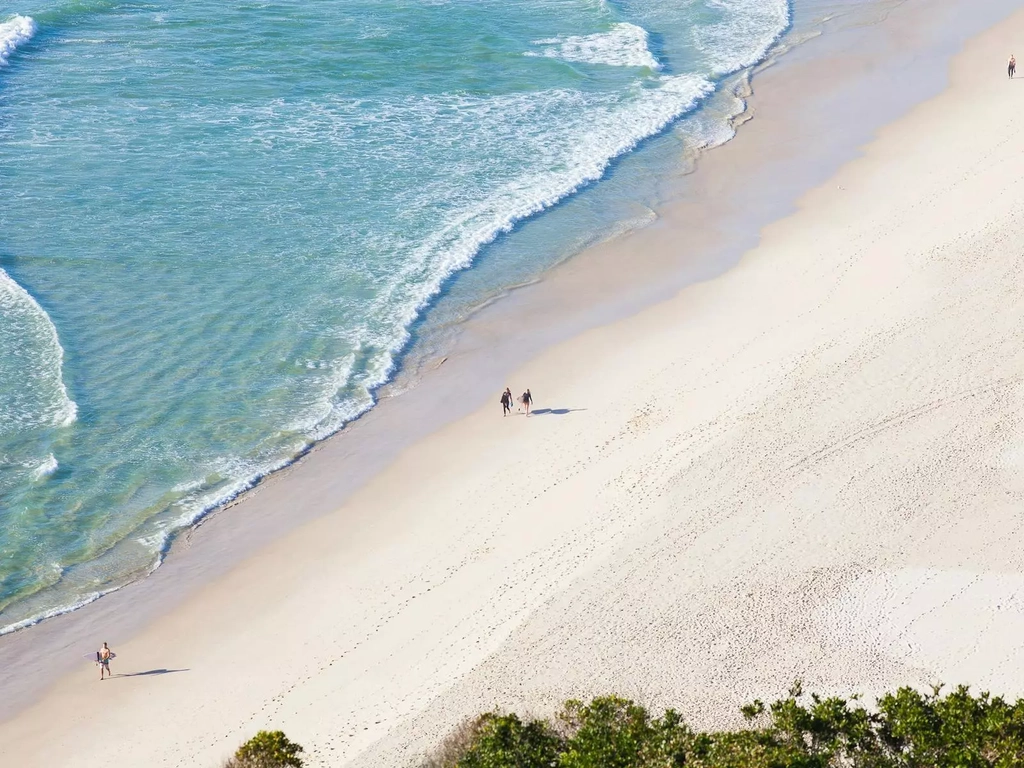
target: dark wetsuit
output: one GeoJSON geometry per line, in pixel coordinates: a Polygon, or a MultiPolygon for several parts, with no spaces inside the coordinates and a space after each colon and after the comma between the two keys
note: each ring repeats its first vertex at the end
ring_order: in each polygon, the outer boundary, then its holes
{"type": "Polygon", "coordinates": [[[1008,65],[1008,77],[1013,78],[1015,74],[1015,61],[1011,61],[1008,65]]]}

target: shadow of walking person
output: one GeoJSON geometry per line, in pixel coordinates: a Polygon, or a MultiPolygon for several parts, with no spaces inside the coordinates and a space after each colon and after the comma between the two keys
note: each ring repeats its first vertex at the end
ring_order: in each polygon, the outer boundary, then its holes
{"type": "Polygon", "coordinates": [[[177,669],[170,669],[162,668],[132,673],[122,673],[115,676],[119,678],[143,676],[152,676],[176,673],[177,672],[191,671],[187,668],[177,669]]]}

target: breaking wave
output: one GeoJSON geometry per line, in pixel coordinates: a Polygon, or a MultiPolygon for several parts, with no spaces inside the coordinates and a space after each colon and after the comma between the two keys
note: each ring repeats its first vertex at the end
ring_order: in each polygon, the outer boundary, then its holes
{"type": "Polygon", "coordinates": [[[49,426],[63,427],[72,424],[77,416],[77,405],[69,396],[62,375],[64,353],[56,329],[49,316],[32,296],[0,268],[0,435],[28,429],[49,426]]]}
{"type": "Polygon", "coordinates": [[[5,22],[0,22],[0,66],[6,65],[11,54],[21,45],[31,39],[36,29],[35,23],[31,17],[17,15],[5,22]]]}

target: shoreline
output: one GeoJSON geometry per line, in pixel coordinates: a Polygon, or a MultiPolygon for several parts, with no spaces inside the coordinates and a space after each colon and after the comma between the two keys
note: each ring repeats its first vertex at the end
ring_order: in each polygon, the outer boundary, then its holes
{"type": "MultiPolygon", "coordinates": [[[[215,514],[171,551],[164,566],[157,573],[67,617],[76,621],[51,620],[40,626],[0,639],[0,655],[8,671],[29,647],[49,661],[85,636],[90,643],[101,625],[109,636],[112,616],[124,608],[138,609],[144,600],[148,607],[121,621],[121,641],[173,607],[223,574],[248,554],[269,545],[274,549],[284,545],[273,543],[298,524],[321,518],[389,465],[402,449],[394,444],[393,429],[409,429],[403,421],[409,413],[432,401],[438,410],[416,423],[409,444],[432,434],[476,410],[483,400],[482,385],[585,329],[631,314],[679,290],[667,281],[655,285],[657,275],[665,275],[668,263],[674,266],[674,280],[688,280],[671,243],[691,220],[707,220],[708,206],[683,198],[654,226],[595,247],[591,252],[561,265],[543,280],[483,309],[466,328],[443,368],[427,383],[395,400],[392,408],[378,408],[340,435],[356,435],[343,441],[337,437],[320,444],[302,461],[268,478],[258,487],[226,508],[245,505],[262,529],[238,531],[240,516],[215,514]],[[662,257],[651,259],[647,289],[622,295],[619,270],[610,265],[626,248],[658,250],[662,257]],[[480,349],[500,338],[512,317],[530,317],[530,325],[524,332],[531,342],[515,337],[502,342],[507,346],[523,345],[516,353],[502,354],[500,345],[482,367],[480,349]],[[324,478],[330,467],[358,464],[356,453],[362,454],[362,478],[324,478]],[[319,482],[301,487],[297,475],[308,476],[319,472],[319,482]],[[573,316],[571,321],[552,322],[558,310],[573,316]],[[234,540],[239,534],[249,538],[242,544],[234,540]],[[104,610],[89,610],[111,600],[104,610]],[[288,513],[301,509],[300,520],[288,513]],[[477,371],[471,376],[465,373],[469,365],[477,371]],[[567,310],[565,298],[575,300],[567,310]]],[[[758,140],[771,144],[771,121],[785,118],[772,112],[771,99],[757,97],[766,86],[759,76],[753,102],[755,113],[768,121],[759,132],[756,118],[735,140],[702,158],[699,171],[687,178],[701,181],[689,192],[699,198],[726,183],[722,175],[706,171],[708,165],[736,164],[738,177],[749,178],[743,164],[722,155],[736,145],[731,154],[764,151],[758,140]]],[[[754,215],[776,220],[807,179],[795,173],[788,194],[764,204],[754,215]]],[[[772,73],[782,79],[785,67],[814,66],[798,59],[792,63],[787,60],[763,74],[770,94],[772,73]]],[[[19,706],[18,686],[8,676],[4,688],[15,691],[6,718],[19,706]]],[[[713,250],[711,240],[689,244],[690,249],[707,253],[713,250]]],[[[350,523],[372,527],[365,511],[350,523]]],[[[753,208],[742,200],[734,201],[747,217],[753,208]]],[[[767,176],[779,171],[770,163],[760,172],[767,176]]],[[[725,272],[729,265],[715,264],[716,275],[725,272]]],[[[831,172],[819,165],[808,174],[831,172]]],[[[38,696],[38,691],[21,699],[21,704],[38,696]]],[[[777,100],[779,112],[785,112],[784,100],[777,100]]],[[[848,154],[857,154],[856,146],[847,148],[848,154]]],[[[357,562],[359,553],[350,553],[357,562]]]]}

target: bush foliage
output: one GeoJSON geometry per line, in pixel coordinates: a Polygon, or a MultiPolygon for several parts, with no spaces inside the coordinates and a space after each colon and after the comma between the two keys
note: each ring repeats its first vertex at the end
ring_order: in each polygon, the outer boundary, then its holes
{"type": "Polygon", "coordinates": [[[1024,766],[1024,700],[1012,704],[986,693],[975,696],[964,686],[943,695],[939,687],[925,694],[906,687],[880,698],[874,711],[864,708],[857,698],[804,696],[798,684],[787,697],[768,705],[758,701],[741,709],[749,725],[740,731],[697,732],[687,727],[678,713],[670,710],[655,719],[644,707],[619,697],[599,697],[588,703],[569,701],[555,720],[522,720],[514,714],[489,713],[463,726],[423,765],[433,768],[719,768],[1007,768],[1024,766]]]}
{"type": "Polygon", "coordinates": [[[301,746],[289,740],[282,731],[260,731],[237,750],[233,758],[226,763],[224,768],[302,768],[302,760],[297,756],[304,750],[301,746]]]}

